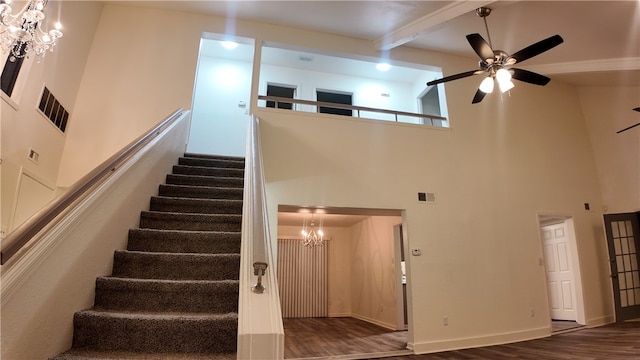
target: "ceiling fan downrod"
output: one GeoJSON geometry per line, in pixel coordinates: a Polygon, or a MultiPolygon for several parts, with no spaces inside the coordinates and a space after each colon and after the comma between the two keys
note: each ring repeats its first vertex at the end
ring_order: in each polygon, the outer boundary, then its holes
{"type": "Polygon", "coordinates": [[[483,18],[488,39],[488,43],[492,49],[493,47],[488,27],[486,17],[490,15],[491,11],[491,9],[486,7],[481,7],[476,9],[476,15],[482,18],[483,18]]]}

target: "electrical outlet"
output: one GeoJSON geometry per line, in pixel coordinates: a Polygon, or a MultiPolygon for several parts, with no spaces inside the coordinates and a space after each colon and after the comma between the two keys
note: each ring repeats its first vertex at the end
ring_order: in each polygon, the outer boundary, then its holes
{"type": "Polygon", "coordinates": [[[383,312],[384,310],[383,304],[380,304],[379,308],[379,312],[383,312]]]}
{"type": "Polygon", "coordinates": [[[442,323],[443,326],[447,326],[449,325],[448,316],[443,316],[442,323]]]}
{"type": "Polygon", "coordinates": [[[535,317],[535,311],[532,307],[530,310],[530,317],[535,317]]]}

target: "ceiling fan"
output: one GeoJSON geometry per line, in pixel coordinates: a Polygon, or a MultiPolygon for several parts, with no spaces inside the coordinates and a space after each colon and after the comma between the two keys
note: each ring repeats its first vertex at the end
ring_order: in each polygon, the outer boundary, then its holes
{"type": "Polygon", "coordinates": [[[494,78],[503,93],[514,87],[512,79],[514,79],[533,84],[543,86],[549,82],[551,78],[526,70],[511,67],[512,66],[547,51],[560,44],[565,40],[559,35],[555,35],[535,43],[511,55],[501,50],[493,50],[486,19],[491,12],[491,8],[481,7],[476,10],[476,14],[484,19],[485,26],[489,42],[485,41],[483,37],[477,33],[466,35],[467,40],[480,59],[479,63],[480,69],[452,75],[428,82],[428,86],[486,73],[487,77],[483,80],[472,101],[474,104],[482,101],[486,94],[492,92],[494,87],[494,78]]]}
{"type": "MultiPolygon", "coordinates": [[[[636,123],[636,124],[630,126],[624,129],[618,131],[615,133],[620,133],[628,130],[637,126],[640,126],[640,123],[636,123]]],[[[632,110],[640,112],[640,107],[637,107],[632,110]]]]}

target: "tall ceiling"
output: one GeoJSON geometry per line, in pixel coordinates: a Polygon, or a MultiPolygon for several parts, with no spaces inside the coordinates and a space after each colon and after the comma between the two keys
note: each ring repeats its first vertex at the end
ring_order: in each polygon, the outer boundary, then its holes
{"type": "Polygon", "coordinates": [[[486,18],[493,48],[513,53],[531,44],[555,34],[560,34],[564,39],[564,43],[550,51],[528,60],[522,67],[577,86],[602,85],[627,85],[640,86],[640,0],[608,1],[496,1],[472,0],[446,1],[177,1],[134,1],[112,0],[107,2],[167,9],[254,20],[310,29],[371,40],[372,46],[381,51],[390,50],[398,46],[408,46],[472,58],[469,70],[477,68],[477,57],[464,37],[471,33],[479,33],[489,41],[484,22],[474,11],[477,7],[488,6],[493,12],[486,18]]]}

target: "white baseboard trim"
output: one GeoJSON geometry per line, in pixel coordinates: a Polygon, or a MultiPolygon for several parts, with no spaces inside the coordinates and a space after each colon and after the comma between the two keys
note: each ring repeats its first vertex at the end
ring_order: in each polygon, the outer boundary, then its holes
{"type": "Polygon", "coordinates": [[[350,316],[354,318],[374,324],[385,328],[391,330],[395,331],[396,329],[396,324],[387,323],[380,321],[376,319],[368,318],[368,317],[357,314],[351,314],[350,316]]]}
{"type": "Polygon", "coordinates": [[[552,329],[548,326],[538,328],[506,333],[494,334],[476,337],[461,338],[436,341],[419,342],[415,342],[408,344],[408,348],[413,348],[415,354],[422,354],[440,352],[497,345],[530,340],[542,338],[550,336],[552,329]]]}
{"type": "Polygon", "coordinates": [[[613,314],[609,315],[595,318],[591,318],[586,321],[586,325],[588,328],[597,327],[613,323],[615,322],[615,316],[613,314]]]}
{"type": "Polygon", "coordinates": [[[350,313],[332,313],[328,314],[328,317],[332,318],[345,317],[352,317],[352,314],[350,313]]]}

